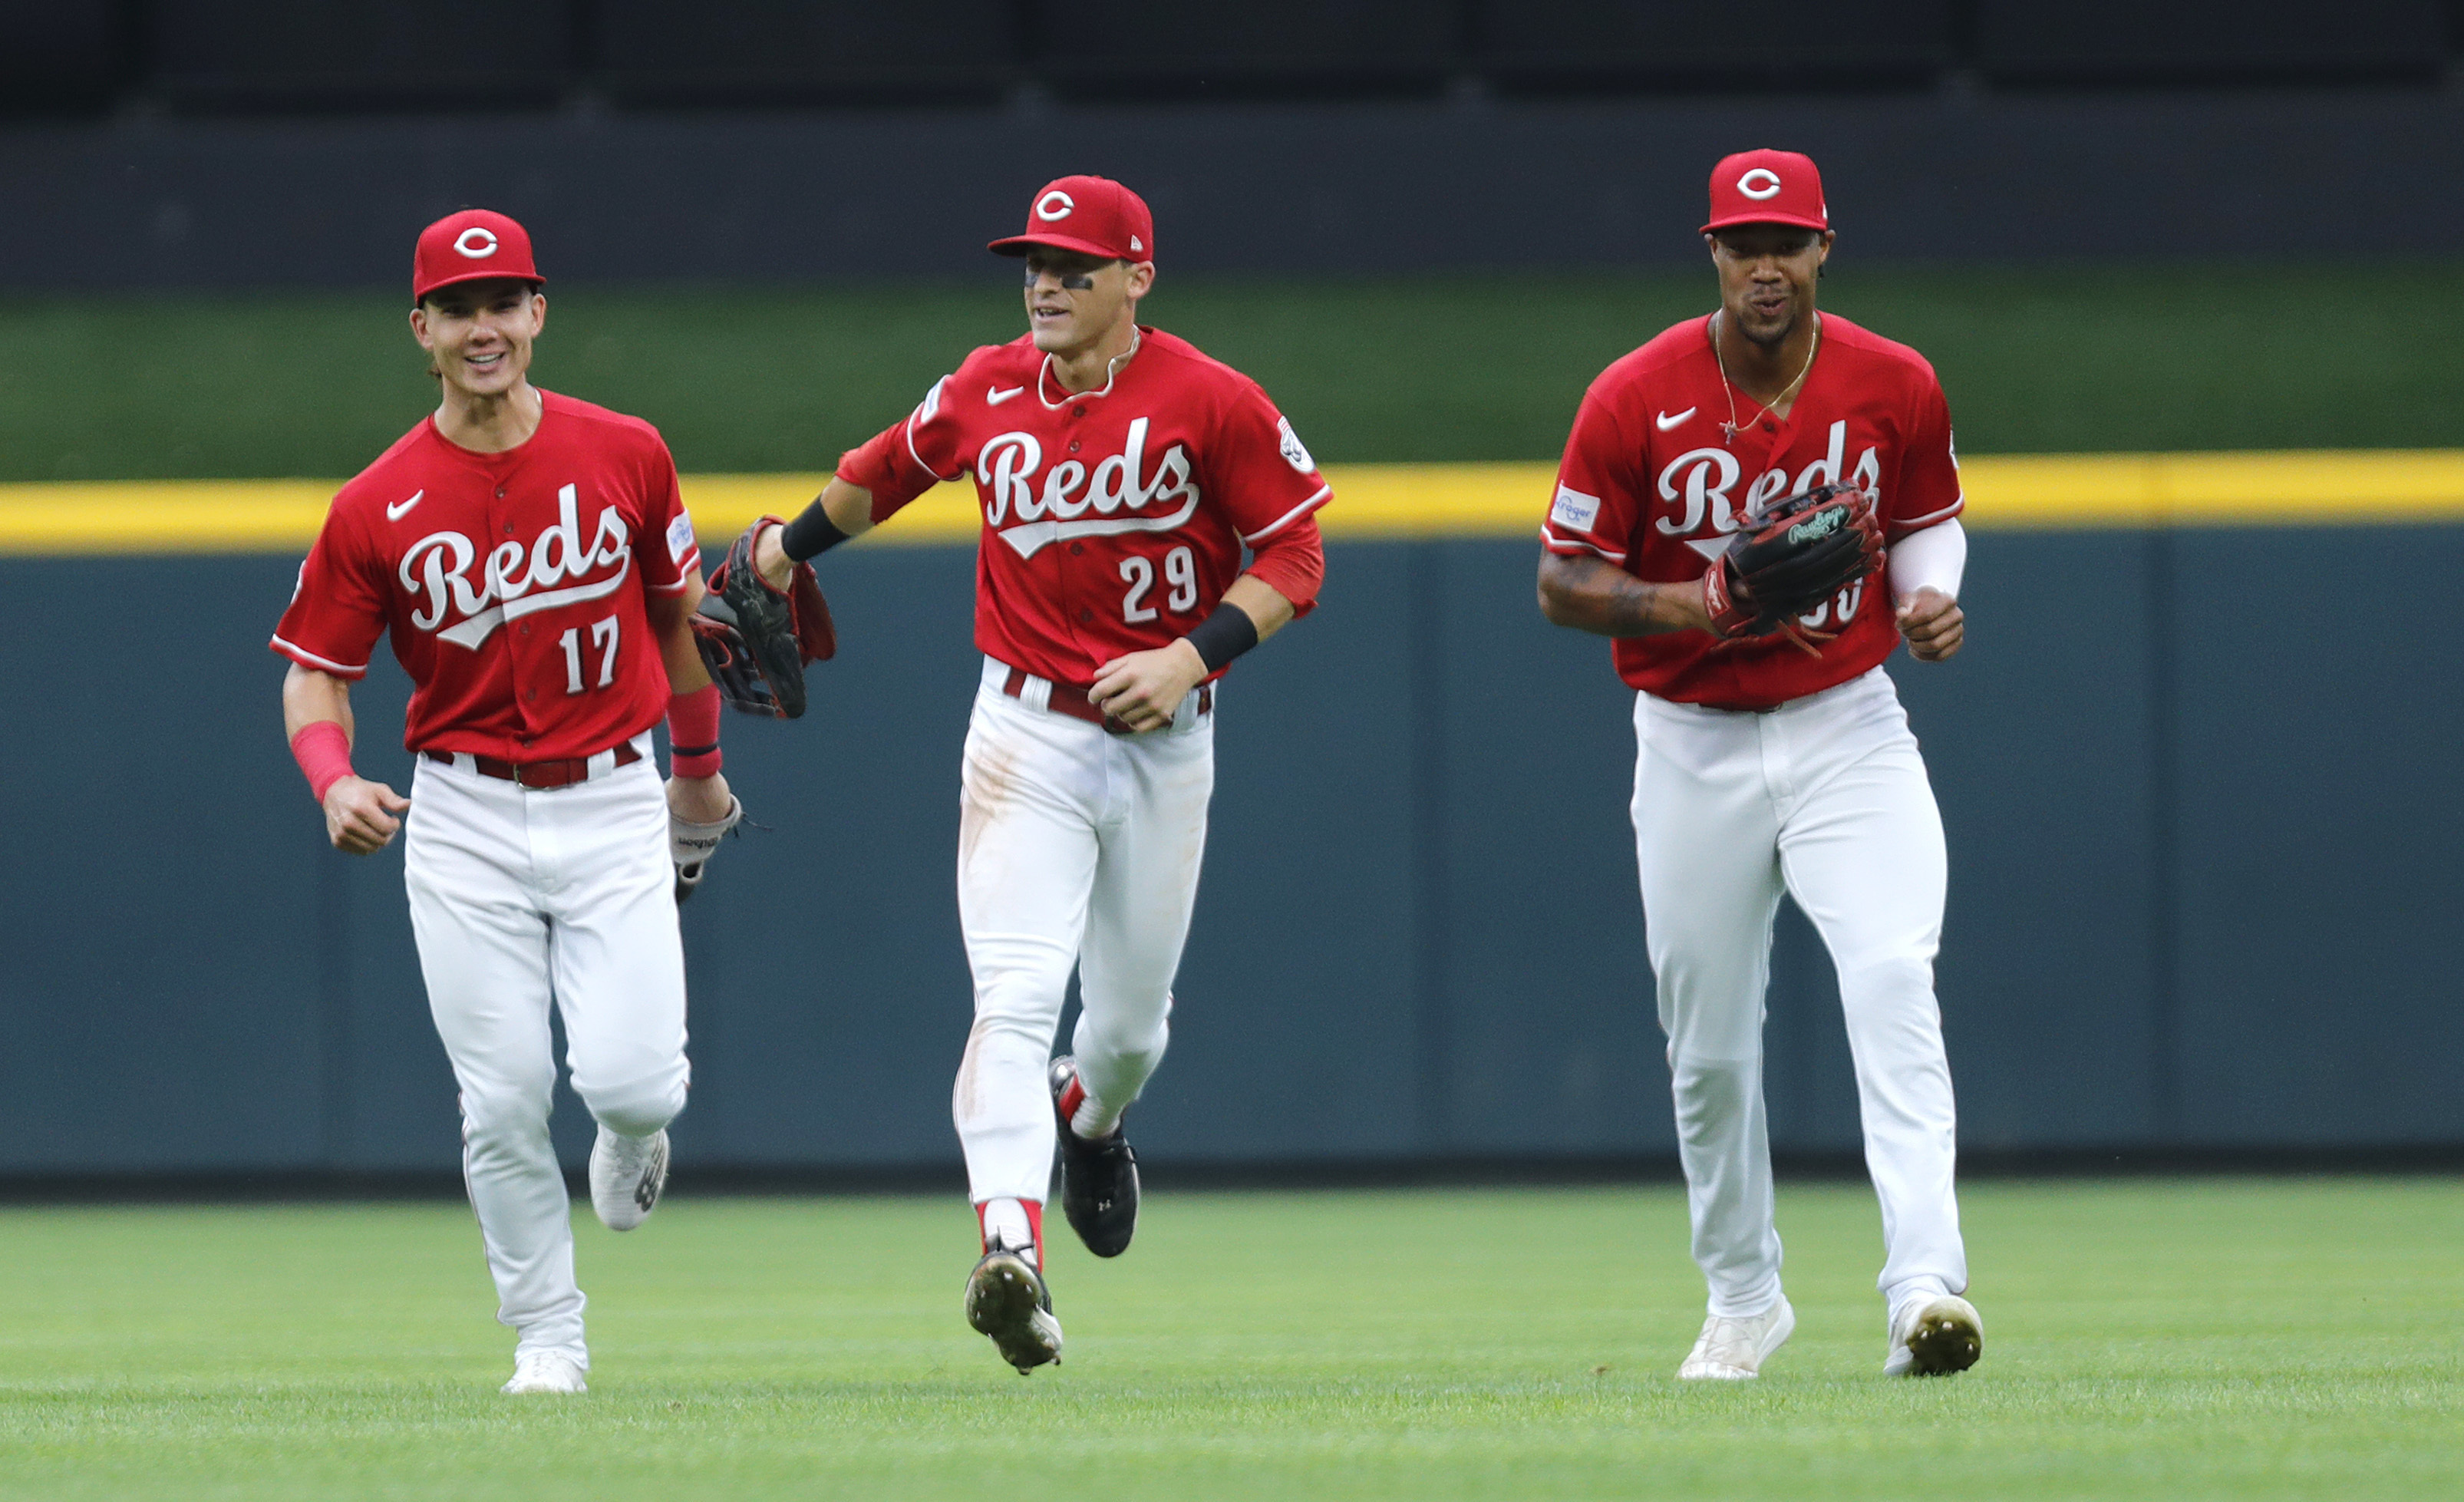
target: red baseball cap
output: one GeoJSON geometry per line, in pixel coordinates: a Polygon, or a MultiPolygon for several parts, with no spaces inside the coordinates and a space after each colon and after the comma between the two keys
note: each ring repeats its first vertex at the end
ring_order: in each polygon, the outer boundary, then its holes
{"type": "Polygon", "coordinates": [[[439,288],[460,282],[494,277],[514,277],[543,285],[544,278],[536,271],[530,235],[518,223],[502,213],[477,209],[463,210],[430,224],[418,237],[414,257],[414,302],[439,288]]]}
{"type": "Polygon", "coordinates": [[[1120,183],[1095,176],[1071,175],[1049,182],[1033,199],[1023,233],[989,242],[988,249],[1002,254],[1023,255],[1031,247],[1045,246],[1134,262],[1154,260],[1155,247],[1152,215],[1145,202],[1120,183]]]}
{"type": "Polygon", "coordinates": [[[1828,231],[1827,206],[1815,164],[1804,154],[1771,149],[1761,149],[1727,155],[1712,171],[1709,184],[1710,217],[1701,232],[1745,224],[1778,224],[1828,231]]]}

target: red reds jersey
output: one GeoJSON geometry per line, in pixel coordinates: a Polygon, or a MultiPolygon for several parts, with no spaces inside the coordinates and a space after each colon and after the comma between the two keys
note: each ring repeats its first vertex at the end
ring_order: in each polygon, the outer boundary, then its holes
{"type": "Polygon", "coordinates": [[[1052,681],[1087,686],[1101,665],[1130,652],[1164,647],[1205,619],[1242,570],[1243,545],[1257,552],[1250,570],[1306,612],[1312,607],[1324,562],[1313,515],[1331,492],[1290,427],[1256,384],[1172,335],[1142,327],[1140,347],[1105,390],[1072,394],[1062,389],[1029,339],[977,349],[908,417],[842,458],[838,475],[871,492],[873,519],[882,519],[939,481],[972,472],[983,513],[978,563],[977,646],[990,656],[1052,681]]]}
{"type": "Polygon", "coordinates": [[[352,680],[363,675],[378,636],[390,630],[394,653],[415,684],[405,724],[407,748],[467,751],[521,762],[589,756],[633,737],[664,718],[671,690],[645,611],[646,591],[680,593],[699,556],[669,451],[650,424],[544,391],[542,419],[530,440],[506,453],[480,453],[454,445],[427,418],[338,493],[271,646],[298,664],[352,680]]]}
{"type": "MultiPolygon", "coordinates": [[[[1963,508],[1947,402],[1931,365],[1916,351],[1824,313],[1816,355],[1787,418],[1775,418],[1740,391],[1733,400],[1742,430],[1728,438],[1729,397],[1710,342],[1707,316],[1676,325],[1607,368],[1586,392],[1565,453],[1542,541],[1555,554],[1596,554],[1647,583],[1678,583],[1700,578],[1746,518],[1777,499],[1833,480],[1860,486],[1874,498],[1888,542],[1954,516],[1963,508]]],[[[1886,580],[1869,575],[1800,619],[1810,628],[1841,632],[1814,658],[1781,635],[1727,642],[1698,630],[1616,639],[1613,659],[1626,683],[1663,698],[1730,708],[1768,708],[1852,679],[1882,662],[1899,641],[1886,580]]]]}

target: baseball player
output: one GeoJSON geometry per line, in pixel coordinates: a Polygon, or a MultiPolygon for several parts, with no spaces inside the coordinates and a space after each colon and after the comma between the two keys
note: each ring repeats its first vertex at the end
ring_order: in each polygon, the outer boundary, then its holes
{"type": "Polygon", "coordinates": [[[1947,659],[1961,645],[1962,502],[1947,403],[1931,366],[1917,352],[1815,308],[1816,281],[1834,240],[1815,164],[1795,153],[1761,149],[1725,158],[1712,173],[1706,239],[1720,288],[1719,311],[1677,324],[1610,366],[1591,387],[1578,409],[1542,536],[1539,603],[1551,622],[1615,638],[1614,663],[1636,694],[1638,759],[1632,818],[1692,1225],[1692,1250],[1709,1284],[1708,1317],[1679,1377],[1749,1380],[1790,1335],[1762,1096],[1762,1028],[1771,925],[1783,892],[1810,917],[1834,959],[1856,1066],[1866,1154],[1882,1210],[1890,1375],[1962,1371],[1981,1354],[1953,1189],[1954,1109],[1932,980],[1947,881],[1944,837],[1924,764],[1883,662],[1901,638],[1921,662],[1947,659]]]}
{"type": "Polygon", "coordinates": [[[1068,176],[1034,195],[1023,232],[989,247],[1023,260],[1027,336],[973,351],[908,417],[845,456],[820,497],[795,521],[759,530],[755,553],[763,576],[783,587],[789,565],[869,528],[939,482],[971,474],[981,507],[975,638],[984,657],[963,760],[957,888],[977,1012],[953,1093],[982,1246],[964,1300],[969,1319],[1021,1373],[1060,1358],[1064,1338],[1044,1278],[1043,1210],[1059,1138],[1067,1219],[1092,1252],[1116,1256],[1134,1232],[1139,1183],[1121,1120],[1164,1054],[1172,990],[1197,887],[1213,777],[1214,684],[1229,662],[1313,606],[1324,570],[1315,513],[1331,495],[1309,453],[1256,383],[1135,318],[1156,276],[1153,217],[1136,193],[1102,177],[1068,176]],[[1083,1008],[1069,1057],[1049,1057],[1072,967],[1080,976],[1083,1008]]]}
{"type": "Polygon", "coordinates": [[[741,812],[720,771],[717,701],[686,621],[702,592],[694,536],[668,450],[649,424],[534,387],[526,374],[546,310],[528,234],[506,215],[469,210],[430,225],[416,241],[411,328],[441,386],[441,405],[338,494],[271,645],[291,662],[282,691],[286,731],[337,849],[366,855],[406,828],[406,888],[431,1013],[459,1084],[466,1178],[506,1323],[519,1332],[510,1393],[582,1393],[588,1362],[564,1182],[550,1142],[551,1003],[562,1012],[573,1086],[599,1123],[589,1174],[595,1211],[612,1230],[637,1226],[654,1208],[668,1171],[667,1125],[687,1100],[684,970],[673,890],[678,868],[703,860],[741,812]],[[414,684],[404,733],[415,766],[409,797],[353,770],[350,692],[384,633],[414,684]],[[662,794],[649,732],[670,721],[673,776],[662,794]]]}

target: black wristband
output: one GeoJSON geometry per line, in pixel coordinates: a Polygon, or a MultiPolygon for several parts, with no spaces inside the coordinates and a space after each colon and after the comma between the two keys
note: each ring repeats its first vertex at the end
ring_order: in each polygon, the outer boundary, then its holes
{"type": "Polygon", "coordinates": [[[817,498],[798,517],[781,527],[781,549],[792,562],[803,563],[847,540],[849,536],[838,528],[828,516],[822,502],[817,498]]]}
{"type": "Polygon", "coordinates": [[[1196,650],[1209,672],[1214,673],[1259,643],[1256,624],[1246,611],[1235,604],[1225,601],[1185,637],[1196,650]]]}

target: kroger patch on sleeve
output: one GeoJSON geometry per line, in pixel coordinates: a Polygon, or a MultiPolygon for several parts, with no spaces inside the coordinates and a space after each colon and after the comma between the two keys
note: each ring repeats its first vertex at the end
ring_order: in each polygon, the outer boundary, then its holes
{"type": "Polygon", "coordinates": [[[1550,515],[1551,524],[1579,532],[1589,532],[1597,519],[1601,503],[1599,497],[1559,485],[1550,515]]]}

